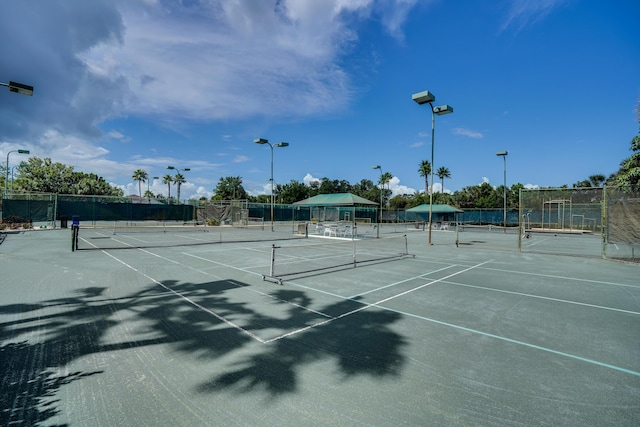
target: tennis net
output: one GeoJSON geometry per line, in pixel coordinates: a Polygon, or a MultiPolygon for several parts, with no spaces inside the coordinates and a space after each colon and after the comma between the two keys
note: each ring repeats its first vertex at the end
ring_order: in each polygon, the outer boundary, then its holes
{"type": "Polygon", "coordinates": [[[358,266],[415,256],[409,253],[406,235],[395,236],[376,239],[356,239],[319,244],[280,246],[273,244],[271,250],[271,255],[269,273],[261,275],[263,279],[281,284],[286,280],[319,274],[323,272],[340,270],[358,267],[358,266]]]}
{"type": "Polygon", "coordinates": [[[261,225],[246,225],[241,227],[225,226],[213,226],[199,225],[191,223],[185,224],[162,222],[144,224],[118,223],[107,225],[82,226],[79,231],[76,250],[107,249],[127,249],[201,245],[225,243],[244,242],[275,241],[307,238],[306,229],[297,224],[277,225],[272,228],[261,225]]]}

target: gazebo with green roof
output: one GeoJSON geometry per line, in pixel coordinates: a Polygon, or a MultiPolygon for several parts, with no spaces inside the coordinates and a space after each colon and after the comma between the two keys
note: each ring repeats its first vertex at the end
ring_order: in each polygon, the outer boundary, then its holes
{"type": "MultiPolygon", "coordinates": [[[[432,209],[434,222],[443,221],[457,221],[457,215],[464,212],[463,210],[446,204],[433,204],[432,209]]],[[[430,206],[429,204],[423,204],[406,210],[406,213],[412,216],[413,220],[424,221],[428,221],[430,206]]]]}
{"type": "Polygon", "coordinates": [[[378,203],[350,193],[336,193],[332,194],[319,194],[310,198],[293,203],[294,206],[307,207],[311,208],[311,218],[320,221],[342,221],[355,222],[357,218],[357,213],[362,213],[361,217],[370,219],[376,219],[376,209],[371,207],[377,207],[378,203]]]}

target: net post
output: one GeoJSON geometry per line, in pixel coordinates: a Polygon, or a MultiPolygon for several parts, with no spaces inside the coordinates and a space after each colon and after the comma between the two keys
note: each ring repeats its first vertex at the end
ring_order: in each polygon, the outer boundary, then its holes
{"type": "Polygon", "coordinates": [[[271,252],[270,271],[269,275],[272,277],[274,277],[274,271],[275,255],[275,251],[276,247],[275,244],[272,244],[271,252]]]}
{"type": "Polygon", "coordinates": [[[601,255],[603,259],[607,259],[606,247],[607,247],[608,220],[607,197],[607,189],[606,185],[603,185],[601,208],[601,255]]]}
{"type": "Polygon", "coordinates": [[[71,232],[71,242],[72,252],[76,251],[78,247],[78,242],[79,226],[77,225],[72,225],[71,232]]]}
{"type": "Polygon", "coordinates": [[[518,213],[519,223],[518,235],[517,246],[517,252],[520,253],[522,252],[522,237],[526,227],[524,223],[523,211],[522,188],[519,188],[519,209],[518,213]]]}

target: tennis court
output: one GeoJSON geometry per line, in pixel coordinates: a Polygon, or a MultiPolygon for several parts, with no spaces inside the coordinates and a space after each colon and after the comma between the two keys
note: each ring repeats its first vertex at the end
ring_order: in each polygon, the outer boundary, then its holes
{"type": "MultiPolygon", "coordinates": [[[[284,230],[244,230],[255,236],[220,242],[220,235],[202,244],[180,244],[184,236],[167,232],[143,234],[80,229],[78,250],[71,252],[70,229],[8,233],[0,248],[3,282],[0,288],[1,425],[510,425],[640,425],[640,268],[637,264],[608,261],[597,258],[517,251],[517,235],[492,231],[433,231],[433,246],[427,245],[427,231],[383,225],[379,238],[362,237],[363,245],[347,238],[318,235],[300,236],[295,226],[284,230]],[[279,284],[263,279],[297,265],[279,284]],[[318,268],[317,259],[331,260],[318,268]],[[156,243],[174,239],[173,245],[156,243]]],[[[556,236],[535,236],[525,242],[531,243],[556,236]]]]}

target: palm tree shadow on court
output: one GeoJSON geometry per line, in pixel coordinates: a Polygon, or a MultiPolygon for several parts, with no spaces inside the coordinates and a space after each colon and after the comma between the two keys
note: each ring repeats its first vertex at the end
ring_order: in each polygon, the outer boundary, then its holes
{"type": "MultiPolygon", "coordinates": [[[[265,344],[262,351],[237,362],[232,370],[216,376],[198,387],[199,392],[221,391],[230,388],[237,392],[251,392],[264,391],[271,397],[295,392],[298,387],[297,371],[311,364],[324,359],[333,359],[343,380],[359,375],[380,376],[395,376],[400,374],[404,361],[401,349],[406,343],[403,337],[392,330],[389,326],[402,317],[397,313],[363,305],[358,299],[331,304],[319,310],[328,316],[323,318],[293,306],[289,307],[289,316],[274,323],[273,319],[256,319],[261,323],[293,333],[265,344]]],[[[282,290],[272,293],[282,304],[294,303],[302,307],[310,305],[312,301],[304,291],[282,290]]]]}
{"type": "MultiPolygon", "coordinates": [[[[321,308],[323,316],[302,308],[313,305],[313,299],[306,292],[276,289],[265,306],[284,310],[286,316],[273,317],[260,306],[241,301],[232,292],[249,285],[236,281],[222,280],[197,284],[166,281],[162,285],[152,284],[134,293],[114,296],[105,288],[89,287],[76,290],[75,294],[35,303],[19,303],[0,306],[0,316],[5,319],[0,324],[0,405],[0,425],[17,424],[39,425],[60,413],[56,404],[61,387],[89,376],[112,375],[108,366],[82,372],[68,367],[75,361],[85,356],[108,352],[129,351],[152,345],[166,345],[176,352],[210,361],[241,350],[248,355],[230,367],[201,374],[214,376],[192,387],[196,393],[231,392],[262,392],[273,398],[296,391],[299,386],[299,371],[315,361],[334,359],[342,380],[359,375],[380,376],[399,375],[404,362],[401,350],[406,341],[389,327],[400,318],[399,314],[371,307],[365,309],[357,300],[344,300],[321,308]],[[275,331],[298,332],[259,345],[252,334],[269,338],[275,331]],[[242,329],[225,322],[231,318],[247,327],[242,329]]],[[[120,357],[131,357],[129,352],[120,357]]],[[[115,389],[105,393],[118,393],[115,389]]]]}

